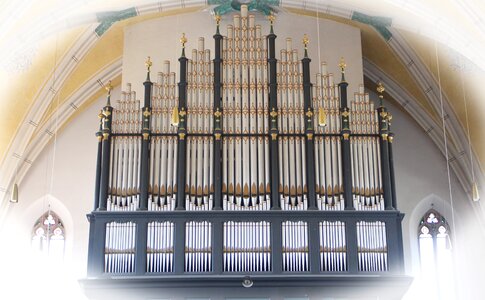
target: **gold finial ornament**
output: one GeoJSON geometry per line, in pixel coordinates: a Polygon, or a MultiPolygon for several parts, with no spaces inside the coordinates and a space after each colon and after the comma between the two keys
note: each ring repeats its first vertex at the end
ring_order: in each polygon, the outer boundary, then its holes
{"type": "Polygon", "coordinates": [[[183,34],[182,32],[182,37],[180,39],[180,43],[182,44],[182,48],[185,48],[185,44],[187,43],[187,39],[184,32],[183,34]]]}
{"type": "Polygon", "coordinates": [[[215,21],[216,21],[216,25],[219,27],[221,20],[221,16],[218,14],[217,13],[214,17],[215,21]]]}
{"type": "Polygon", "coordinates": [[[347,66],[343,57],[341,57],[340,61],[338,66],[340,67],[342,73],[345,73],[345,70],[346,66],[347,66]]]}
{"type": "Polygon", "coordinates": [[[145,65],[147,69],[147,70],[149,73],[152,65],[152,63],[151,58],[152,57],[148,56],[146,62],[145,60],[145,65]]]}
{"type": "Polygon", "coordinates": [[[273,24],[276,18],[274,14],[272,12],[268,17],[269,22],[270,20],[270,25],[273,26],[273,24]]]}
{"type": "Polygon", "coordinates": [[[376,89],[379,94],[382,94],[385,90],[384,86],[383,86],[382,82],[379,81],[377,84],[377,88],[376,89]]]}
{"type": "Polygon", "coordinates": [[[310,40],[309,39],[307,35],[308,34],[304,34],[302,41],[302,42],[304,46],[304,48],[306,51],[310,40]]]}
{"type": "Polygon", "coordinates": [[[111,93],[111,91],[113,88],[111,84],[111,80],[109,80],[107,85],[105,85],[105,89],[108,93],[109,96],[111,93]]]}

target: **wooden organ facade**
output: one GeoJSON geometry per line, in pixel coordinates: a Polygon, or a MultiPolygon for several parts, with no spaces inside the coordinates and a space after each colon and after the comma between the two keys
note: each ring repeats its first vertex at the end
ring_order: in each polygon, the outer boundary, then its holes
{"type": "Polygon", "coordinates": [[[184,35],[182,54],[179,60],[179,81],[167,60],[155,80],[151,81],[151,61],[147,61],[147,71],[142,102],[128,84],[120,99],[112,107],[110,98],[100,114],[95,199],[95,208],[88,216],[90,227],[88,262],[88,278],[95,280],[121,279],[138,280],[159,278],[162,286],[196,286],[211,281],[213,286],[240,285],[241,279],[250,276],[257,286],[277,286],[289,279],[304,286],[318,286],[330,279],[372,278],[403,275],[402,215],[396,208],[395,183],[393,176],[391,118],[380,98],[381,105],[376,109],[362,86],[349,101],[344,74],[346,65],[341,61],[341,80],[328,73],[324,62],[313,80],[310,75],[310,61],[306,47],[308,39],[304,37],[305,51],[301,56],[293,47],[291,39],[286,39],[286,48],[277,52],[272,23],[270,33],[264,36],[252,15],[242,6],[240,15],[235,15],[224,36],[220,34],[218,20],[213,57],[200,37],[197,48],[186,54],[184,35]]]}

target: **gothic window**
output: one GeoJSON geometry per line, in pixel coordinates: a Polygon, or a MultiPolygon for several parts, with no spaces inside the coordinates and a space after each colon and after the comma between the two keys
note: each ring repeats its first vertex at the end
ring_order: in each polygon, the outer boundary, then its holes
{"type": "Polygon", "coordinates": [[[431,208],[424,216],[421,220],[418,231],[422,282],[423,286],[422,291],[427,294],[425,299],[454,299],[453,284],[452,261],[452,251],[449,225],[443,216],[435,210],[431,208]]]}
{"type": "Polygon", "coordinates": [[[64,254],[65,234],[64,225],[58,216],[53,211],[48,211],[41,216],[35,223],[32,233],[32,244],[34,251],[51,258],[58,259],[62,259],[64,254]]]}

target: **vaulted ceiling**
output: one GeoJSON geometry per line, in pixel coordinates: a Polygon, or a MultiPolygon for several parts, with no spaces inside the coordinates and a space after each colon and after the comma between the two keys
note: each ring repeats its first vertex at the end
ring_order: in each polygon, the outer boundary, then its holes
{"type": "MultiPolygon", "coordinates": [[[[81,0],[25,0],[3,2],[0,6],[0,18],[3,24],[0,28],[0,132],[0,202],[7,195],[13,183],[12,177],[18,165],[20,177],[24,174],[50,139],[104,92],[103,85],[110,79],[115,86],[121,83],[121,60],[123,53],[123,30],[125,26],[148,19],[203,10],[209,15],[212,1],[192,0],[143,1],[129,0],[105,1],[81,0]]],[[[480,177],[485,163],[485,137],[481,132],[485,124],[482,114],[485,110],[485,84],[485,21],[481,18],[485,13],[485,2],[478,0],[453,1],[426,0],[366,1],[351,0],[341,1],[284,1],[275,8],[280,13],[314,16],[352,25],[361,29],[365,82],[367,87],[372,88],[379,79],[387,85],[387,98],[393,100],[416,121],[445,154],[448,150],[450,164],[466,191],[470,190],[472,163],[476,177],[480,177]],[[447,128],[445,140],[443,125],[447,128]],[[469,152],[469,136],[472,147],[469,152]]]]}

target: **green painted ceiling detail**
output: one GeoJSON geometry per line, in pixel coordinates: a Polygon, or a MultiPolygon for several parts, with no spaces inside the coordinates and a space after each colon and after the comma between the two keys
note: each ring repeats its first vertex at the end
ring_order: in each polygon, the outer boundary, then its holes
{"type": "Polygon", "coordinates": [[[241,5],[247,5],[249,11],[258,11],[265,15],[269,15],[275,12],[275,10],[273,7],[280,5],[280,0],[208,0],[208,5],[217,5],[213,10],[215,14],[222,15],[234,11],[240,11],[241,5]]]}
{"type": "Polygon", "coordinates": [[[98,22],[101,23],[96,27],[95,32],[99,37],[106,32],[115,22],[137,16],[137,11],[134,7],[119,11],[102,12],[96,14],[98,22]]]}
{"type": "Polygon", "coordinates": [[[387,17],[372,16],[358,12],[354,11],[351,19],[355,21],[369,25],[375,28],[378,33],[387,41],[389,41],[392,36],[392,34],[388,29],[392,24],[392,19],[387,17]]]}

